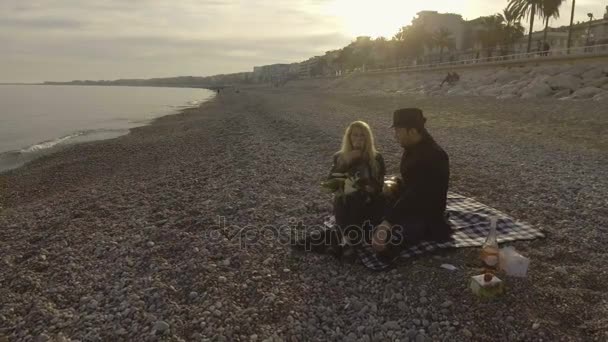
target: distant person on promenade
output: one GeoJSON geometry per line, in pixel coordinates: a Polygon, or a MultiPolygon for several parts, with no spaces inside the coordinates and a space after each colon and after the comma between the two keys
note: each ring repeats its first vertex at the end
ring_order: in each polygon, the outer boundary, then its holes
{"type": "Polygon", "coordinates": [[[546,42],[544,42],[543,47],[543,54],[541,55],[546,56],[548,56],[549,52],[551,48],[550,45],[546,42]]]}
{"type": "Polygon", "coordinates": [[[374,229],[372,242],[372,246],[379,256],[391,260],[399,255],[404,248],[415,245],[423,241],[447,241],[451,239],[452,229],[449,224],[445,212],[450,171],[448,155],[435,141],[425,127],[426,119],[419,108],[404,108],[395,111],[393,115],[393,125],[395,132],[395,137],[404,150],[401,161],[400,168],[403,185],[399,192],[398,199],[393,203],[387,203],[383,222],[374,229]]]}

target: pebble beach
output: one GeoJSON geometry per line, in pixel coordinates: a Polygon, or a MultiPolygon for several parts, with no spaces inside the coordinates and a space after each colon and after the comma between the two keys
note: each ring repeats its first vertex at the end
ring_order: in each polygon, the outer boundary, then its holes
{"type": "Polygon", "coordinates": [[[433,96],[341,90],[333,92],[293,83],[284,88],[255,87],[225,90],[201,106],[156,119],[152,124],[132,129],[130,134],[113,139],[75,145],[0,175],[0,342],[11,341],[436,341],[602,341],[608,340],[608,149],[606,108],[595,101],[560,101],[550,98],[504,99],[481,96],[433,96]],[[370,123],[390,173],[398,173],[401,151],[390,127],[393,109],[414,105],[424,110],[429,131],[451,156],[450,190],[470,197],[545,230],[546,239],[511,244],[531,261],[527,278],[506,278],[507,294],[489,302],[474,297],[468,287],[478,249],[457,249],[400,261],[388,272],[371,272],[360,264],[343,264],[330,256],[293,253],[284,239],[295,226],[317,227],[331,211],[331,197],[319,185],[329,171],[333,153],[338,150],[345,126],[356,119],[370,123]],[[446,262],[457,267],[455,272],[439,267],[446,262]]]}

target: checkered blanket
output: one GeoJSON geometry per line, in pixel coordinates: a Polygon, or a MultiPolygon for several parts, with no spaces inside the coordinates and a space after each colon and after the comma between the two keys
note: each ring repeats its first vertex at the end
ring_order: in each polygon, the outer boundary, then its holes
{"type": "MultiPolygon", "coordinates": [[[[450,223],[454,231],[453,240],[446,243],[424,242],[403,251],[400,256],[406,258],[443,248],[456,248],[482,246],[490,230],[490,217],[497,217],[497,223],[498,243],[520,240],[530,240],[545,237],[544,233],[540,230],[517,220],[493,208],[489,207],[474,200],[454,193],[448,193],[447,208],[450,223]]],[[[391,264],[377,258],[371,246],[365,245],[357,250],[358,256],[365,266],[374,270],[382,270],[388,268],[391,264]]],[[[334,229],[335,219],[332,215],[325,220],[325,228],[334,229]]]]}

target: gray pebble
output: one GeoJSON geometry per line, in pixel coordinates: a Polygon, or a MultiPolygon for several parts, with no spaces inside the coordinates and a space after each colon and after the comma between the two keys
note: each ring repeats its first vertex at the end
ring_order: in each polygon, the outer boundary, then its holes
{"type": "Polygon", "coordinates": [[[95,310],[98,306],[98,302],[94,299],[90,301],[87,305],[88,308],[92,310],[95,310]]]}
{"type": "Polygon", "coordinates": [[[389,321],[383,324],[383,329],[384,331],[395,330],[395,331],[400,330],[400,327],[398,322],[396,321],[389,321]]]}
{"type": "Polygon", "coordinates": [[[399,310],[403,311],[407,310],[407,304],[403,301],[402,301],[398,303],[398,306],[399,310]]]}
{"type": "Polygon", "coordinates": [[[157,321],[154,325],[153,329],[156,331],[160,332],[164,332],[170,328],[170,326],[167,322],[163,321],[157,321]]]}
{"type": "Polygon", "coordinates": [[[419,332],[415,329],[410,329],[406,332],[406,337],[407,335],[408,339],[413,340],[415,339],[418,333],[419,332]]]}
{"type": "Polygon", "coordinates": [[[46,342],[50,341],[50,337],[47,335],[43,333],[36,337],[35,342],[46,342]]]}

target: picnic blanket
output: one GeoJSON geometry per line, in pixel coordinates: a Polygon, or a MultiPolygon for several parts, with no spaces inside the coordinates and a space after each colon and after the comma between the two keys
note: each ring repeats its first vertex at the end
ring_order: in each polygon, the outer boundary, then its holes
{"type": "MultiPolygon", "coordinates": [[[[540,230],[520,221],[518,221],[496,209],[487,206],[473,199],[449,191],[447,198],[447,206],[446,210],[449,215],[449,221],[454,231],[453,240],[444,243],[430,242],[424,242],[404,250],[399,256],[406,258],[443,248],[458,248],[479,246],[483,245],[490,229],[490,218],[497,217],[497,223],[498,242],[502,243],[520,240],[530,240],[545,237],[544,233],[540,230]]],[[[374,270],[384,270],[392,265],[378,258],[370,245],[364,245],[357,249],[358,256],[365,266],[374,270]]],[[[331,216],[325,220],[325,228],[334,229],[335,223],[335,218],[331,216]]]]}

